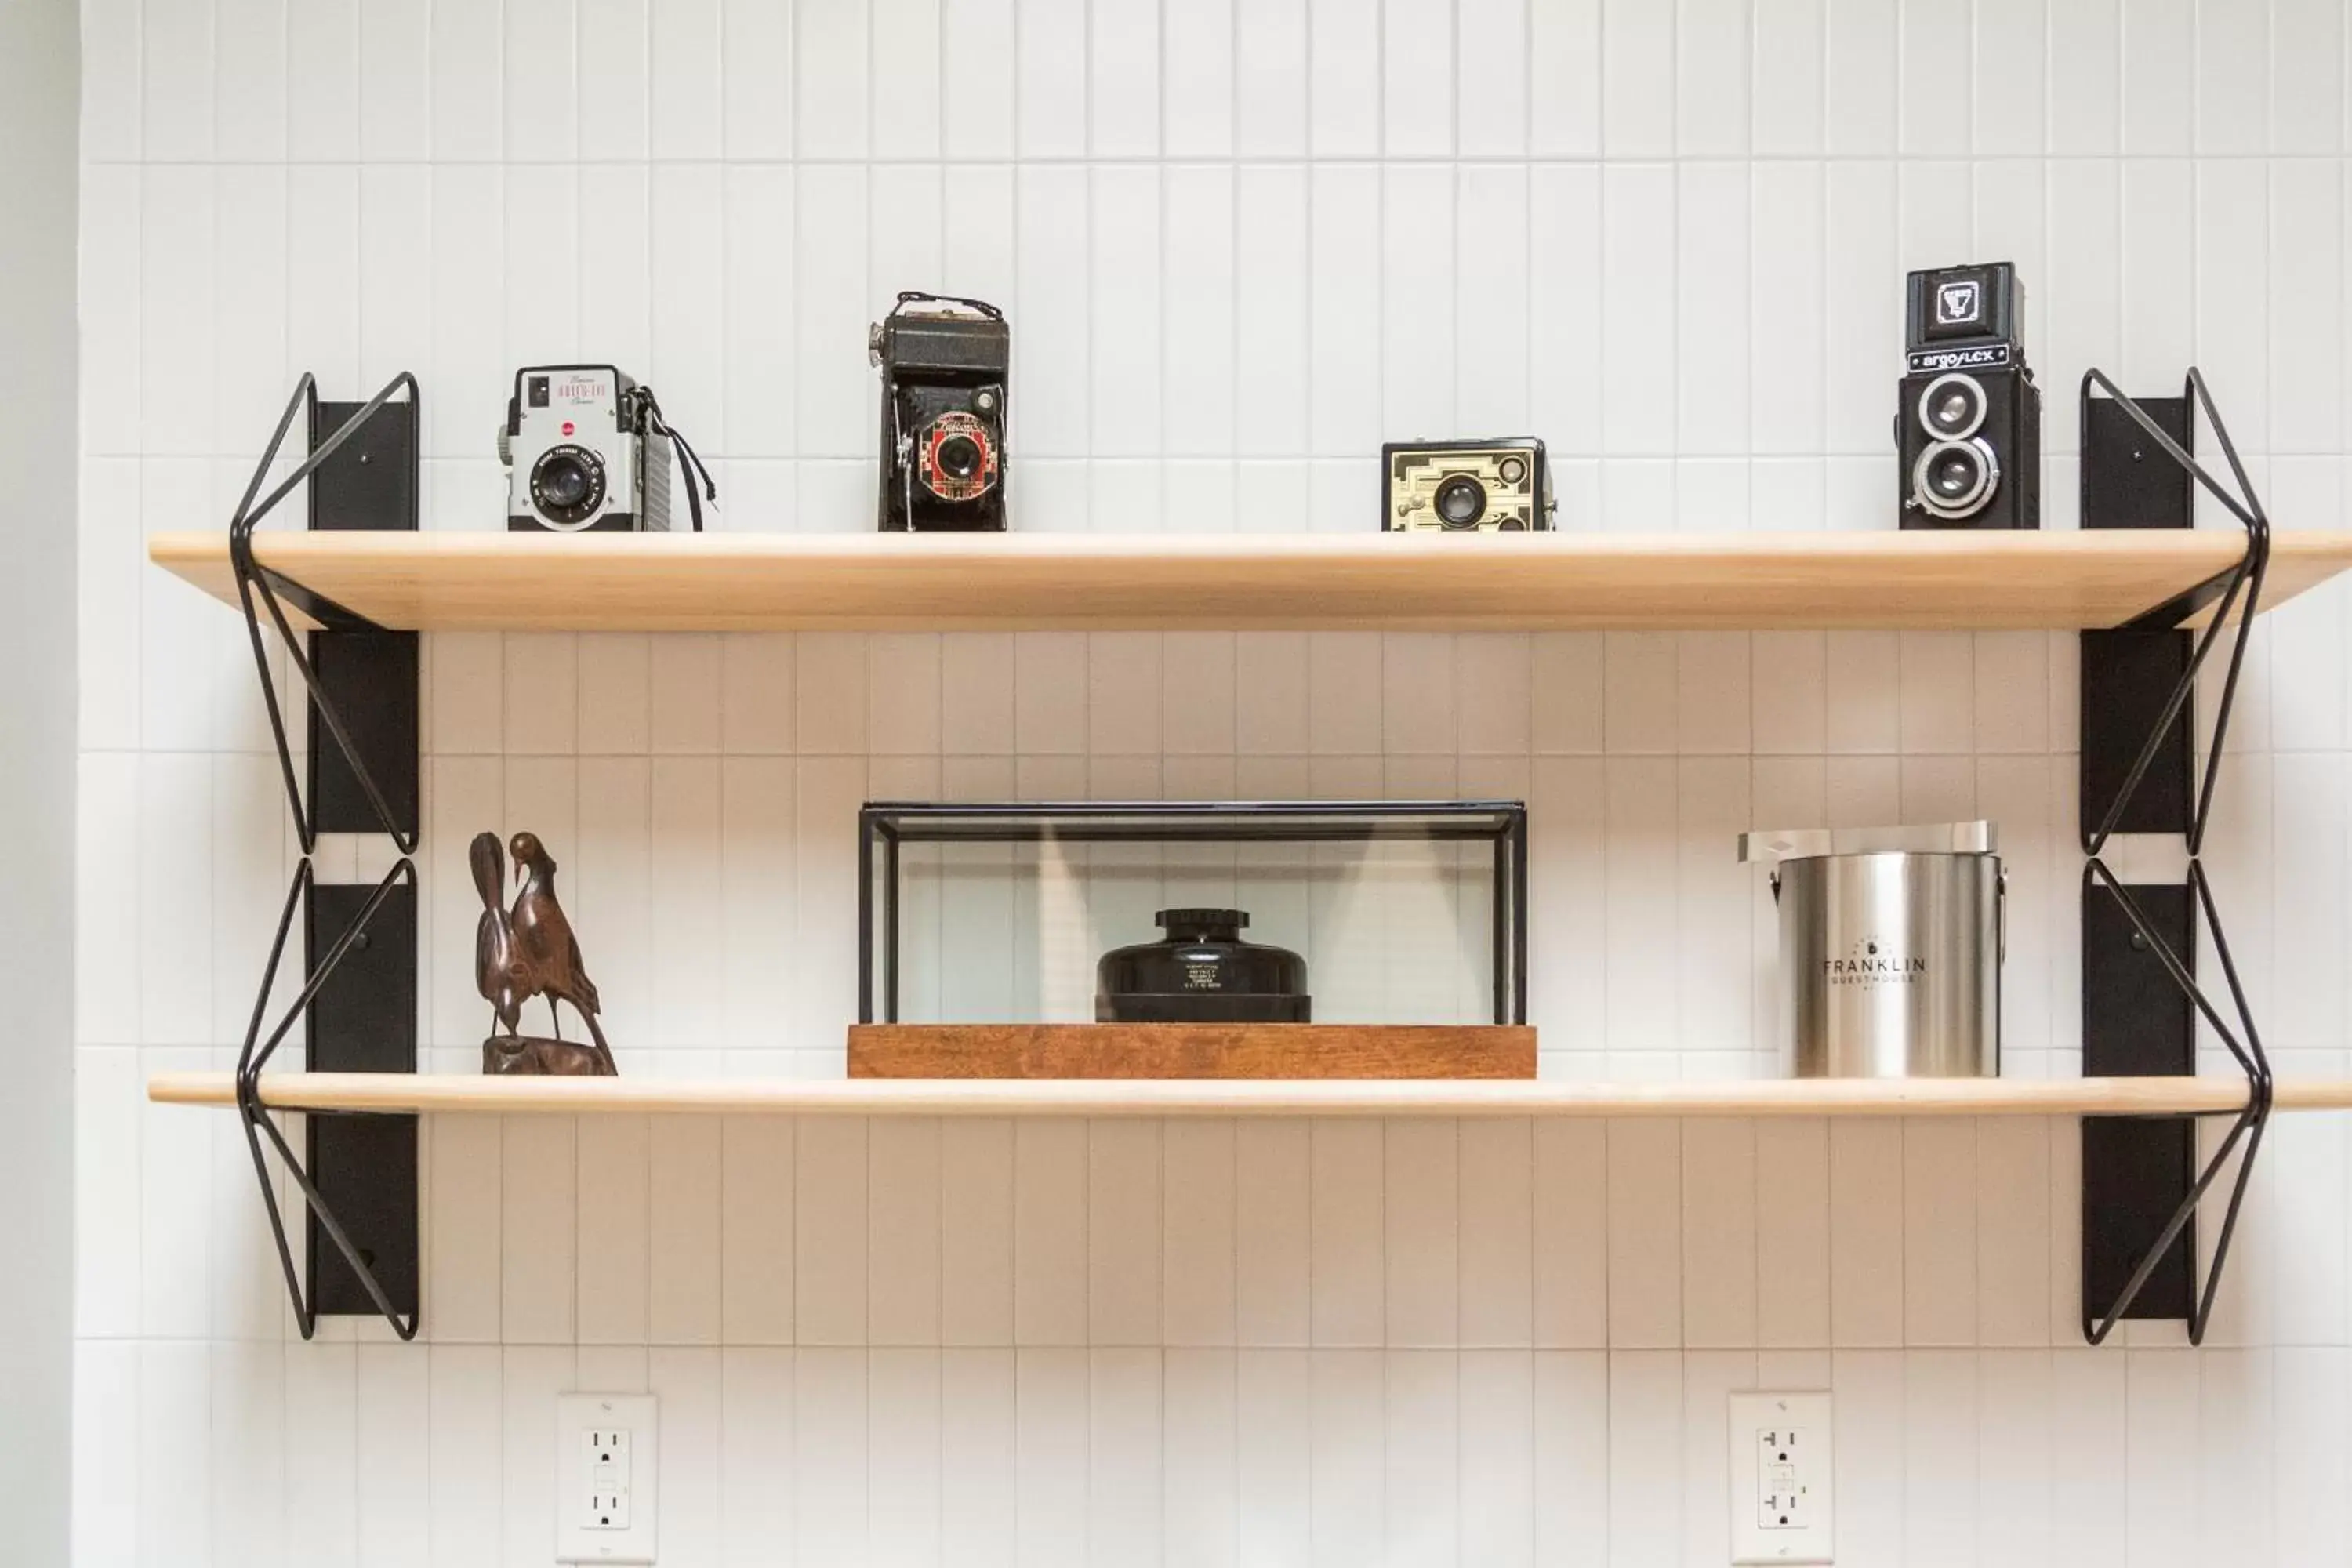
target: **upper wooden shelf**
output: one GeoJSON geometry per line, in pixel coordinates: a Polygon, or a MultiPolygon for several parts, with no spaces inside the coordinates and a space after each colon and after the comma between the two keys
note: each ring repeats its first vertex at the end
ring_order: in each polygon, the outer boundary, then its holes
{"type": "MultiPolygon", "coordinates": [[[[1775,1080],[1651,1084],[1513,1080],[838,1079],[808,1080],[513,1078],[449,1075],[287,1073],[264,1079],[263,1100],[280,1110],[398,1113],[675,1113],[912,1115],[1591,1117],[1594,1118],[2226,1114],[2246,1103],[2244,1080],[2221,1077],[2045,1079],[1775,1080]]],[[[233,1074],[162,1073],[149,1079],[149,1099],[160,1103],[226,1107],[236,1103],[233,1074]]],[[[2280,1111],[2352,1108],[2352,1080],[2280,1082],[2273,1103],[2280,1111]]]]}
{"type": "MultiPolygon", "coordinates": [[[[261,533],[256,559],[313,593],[389,628],[424,630],[1606,629],[1922,628],[2080,629],[2118,626],[2223,574],[2242,556],[2242,538],[2235,528],[2193,531],[1482,535],[763,534],[261,533]]],[[[2352,532],[2274,534],[2264,609],[2352,566],[2352,532]]],[[[156,534],[148,542],[152,561],[232,605],[236,602],[225,532],[156,534]]]]}

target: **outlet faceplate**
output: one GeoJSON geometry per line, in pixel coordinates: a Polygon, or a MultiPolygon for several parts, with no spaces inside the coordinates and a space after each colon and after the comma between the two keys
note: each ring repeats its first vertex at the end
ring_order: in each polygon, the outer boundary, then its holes
{"type": "Polygon", "coordinates": [[[1735,1564],[1827,1563],[1833,1562],[1832,1502],[1833,1441],[1831,1394],[1816,1393],[1735,1393],[1729,1401],[1730,1560],[1735,1564]]]}
{"type": "Polygon", "coordinates": [[[570,1394],[558,1397],[555,1430],[555,1561],[562,1563],[648,1564],[656,1563],[658,1441],[656,1400],[648,1394],[570,1394]]]}

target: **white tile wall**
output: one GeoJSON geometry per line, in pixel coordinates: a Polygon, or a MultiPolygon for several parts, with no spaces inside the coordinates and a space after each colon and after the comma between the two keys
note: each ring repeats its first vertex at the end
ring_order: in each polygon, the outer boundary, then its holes
{"type": "MultiPolygon", "coordinates": [[[[2095,362],[2154,392],[2201,363],[2283,528],[2343,525],[2351,432],[2345,5],[2143,0],[86,0],[78,1564],[544,1563],[548,1400],[562,1387],[651,1387],[665,1402],[664,1563],[1721,1563],[1725,1390],[1829,1384],[1839,1396],[1842,1563],[2342,1563],[2352,1547],[2352,1188],[2340,1124],[2280,1125],[2206,1352],[2156,1326],[2094,1353],[2077,1341],[2075,1139],[2071,1125],[604,1121],[439,1122],[425,1131],[426,1331],[413,1347],[353,1321],[291,1336],[233,1123],[141,1102],[145,1071],[228,1062],[289,859],[236,624],[138,562],[143,532],[217,525],[298,370],[352,397],[405,367],[425,384],[427,527],[494,529],[502,481],[488,443],[517,362],[591,354],[642,369],[719,471],[722,529],[863,530],[872,505],[864,326],[901,286],[979,291],[1016,323],[1013,503],[1024,529],[1360,530],[1384,437],[1532,426],[1550,441],[1570,529],[1884,528],[1902,267],[2012,256],[2049,406],[2051,523],[2073,524],[2074,383],[2095,362]]],[[[428,639],[424,1024],[432,1066],[464,1070],[481,1026],[459,957],[473,917],[458,847],[478,827],[532,825],[559,847],[630,1073],[837,1073],[850,993],[852,814],[866,795],[1524,793],[1534,810],[1537,1011],[1549,1075],[1659,1079],[1763,1070],[1770,904],[1728,858],[1737,827],[1982,813],[2000,819],[2018,893],[2007,996],[2011,1072],[2075,1071],[2074,649],[2068,637],[1854,635],[1433,637],[1022,635],[428,639]]],[[[2218,885],[2284,1072],[2345,1071],[2352,658],[2340,586],[2280,613],[2260,634],[2214,847],[2218,885]]]]}

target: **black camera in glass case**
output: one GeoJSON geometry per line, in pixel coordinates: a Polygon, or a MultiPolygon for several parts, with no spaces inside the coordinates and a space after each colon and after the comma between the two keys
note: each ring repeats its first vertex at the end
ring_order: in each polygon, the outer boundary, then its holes
{"type": "Polygon", "coordinates": [[[2042,399],[2023,353],[2023,293],[2010,262],[1914,271],[1907,276],[1906,367],[1895,421],[1901,529],[2039,529],[2042,399]]]}
{"type": "Polygon", "coordinates": [[[884,531],[1002,531],[1006,527],[1004,431],[1010,330],[1000,310],[981,300],[903,290],[891,312],[869,330],[869,357],[882,374],[878,528],[884,531]]]}

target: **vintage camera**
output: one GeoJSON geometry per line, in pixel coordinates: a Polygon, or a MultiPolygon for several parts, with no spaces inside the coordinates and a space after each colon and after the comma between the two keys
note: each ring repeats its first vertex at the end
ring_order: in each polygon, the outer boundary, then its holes
{"type": "Polygon", "coordinates": [[[1009,362],[1009,327],[998,308],[979,300],[904,290],[891,312],[869,331],[869,358],[881,370],[880,473],[877,527],[884,531],[1002,531],[1006,527],[1004,419],[1009,362]]]}
{"type": "Polygon", "coordinates": [[[2041,395],[2023,357],[2023,296],[2011,262],[1913,271],[1908,278],[1906,313],[1907,370],[1901,384],[1895,425],[1901,528],[2039,529],[2041,395]]]}
{"type": "Polygon", "coordinates": [[[651,390],[611,365],[528,367],[518,372],[507,419],[498,435],[498,454],[509,471],[509,531],[665,531],[670,529],[670,447],[688,471],[688,496],[694,531],[702,530],[701,500],[716,497],[709,473],[684,437],[667,425],[651,390]]]}
{"type": "Polygon", "coordinates": [[[1385,531],[1514,531],[1551,529],[1555,504],[1542,442],[1533,437],[1389,443],[1381,448],[1385,485],[1382,524],[1385,531]]]}

